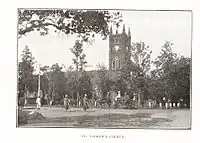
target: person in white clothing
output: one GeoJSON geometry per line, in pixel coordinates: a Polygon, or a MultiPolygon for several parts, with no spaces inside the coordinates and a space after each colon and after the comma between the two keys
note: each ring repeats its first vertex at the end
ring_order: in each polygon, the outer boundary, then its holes
{"type": "Polygon", "coordinates": [[[38,96],[36,100],[37,108],[38,109],[42,108],[41,107],[41,98],[38,96]]]}
{"type": "Polygon", "coordinates": [[[120,97],[121,99],[121,94],[119,90],[118,93],[116,97],[115,96],[115,101],[117,101],[120,97]]]}

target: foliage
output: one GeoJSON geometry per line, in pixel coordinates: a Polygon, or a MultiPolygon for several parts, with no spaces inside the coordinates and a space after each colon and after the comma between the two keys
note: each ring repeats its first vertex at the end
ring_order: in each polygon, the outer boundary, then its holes
{"type": "Polygon", "coordinates": [[[75,93],[77,93],[76,97],[77,95],[78,97],[80,92],[80,96],[84,96],[82,95],[87,94],[92,90],[91,80],[88,74],[86,74],[88,73],[84,71],[80,72],[71,70],[66,73],[66,87],[67,91],[77,92],[75,93]]]}
{"type": "Polygon", "coordinates": [[[33,70],[34,72],[34,59],[30,50],[28,47],[29,46],[26,46],[22,53],[22,59],[19,63],[18,80],[18,96],[24,96],[24,92],[25,94],[27,90],[32,91],[34,91],[36,87],[34,86],[34,82],[31,81],[34,81],[33,70]]]}
{"type": "Polygon", "coordinates": [[[85,61],[86,56],[83,52],[83,43],[81,41],[77,40],[76,41],[74,47],[70,49],[73,54],[74,54],[75,58],[72,59],[74,64],[77,71],[83,71],[86,66],[87,62],[86,59],[85,61]]]}
{"type": "MultiPolygon", "coordinates": [[[[134,88],[134,93],[138,95],[138,98],[146,99],[150,98],[148,88],[147,76],[148,76],[151,65],[151,55],[152,51],[151,51],[149,46],[143,42],[135,42],[137,43],[133,43],[132,48],[132,53],[131,53],[133,60],[136,65],[137,69],[135,72],[136,75],[132,79],[132,85],[135,84],[133,90],[134,88]]],[[[138,99],[138,105],[140,105],[140,101],[138,99]]]]}
{"type": "Polygon", "coordinates": [[[62,9],[58,10],[54,10],[50,9],[46,10],[23,9],[19,9],[18,12],[18,18],[19,28],[18,32],[19,36],[25,35],[25,34],[36,30],[40,32],[41,35],[45,35],[49,33],[50,29],[50,27],[53,27],[55,32],[62,32],[68,35],[69,34],[78,34],[78,36],[81,36],[83,41],[88,41],[89,37],[94,37],[95,34],[100,34],[105,38],[106,38],[109,32],[108,31],[108,25],[109,23],[113,23],[118,26],[122,19],[121,20],[122,15],[118,12],[112,12],[101,10],[67,10],[62,9]]]}
{"type": "Polygon", "coordinates": [[[95,84],[98,88],[99,90],[99,94],[100,92],[103,96],[101,97],[105,98],[104,97],[111,89],[111,81],[108,75],[108,71],[106,66],[102,64],[98,64],[96,67],[96,73],[92,79],[93,79],[93,84],[95,84]]]}
{"type": "Polygon", "coordinates": [[[175,102],[180,102],[180,99],[183,99],[184,103],[186,103],[189,108],[190,104],[190,58],[188,58],[181,56],[177,56],[177,54],[173,53],[172,50],[173,43],[166,41],[166,42],[163,46],[161,53],[154,62],[157,68],[153,71],[151,73],[151,79],[150,84],[151,90],[157,97],[158,101],[162,101],[162,98],[165,97],[167,101],[169,100],[175,102]]]}
{"type": "Polygon", "coordinates": [[[137,43],[133,43],[132,48],[132,57],[134,61],[135,64],[140,68],[142,73],[146,76],[146,75],[150,69],[151,59],[150,60],[151,56],[152,50],[151,52],[150,47],[143,42],[135,42],[137,43]]]}
{"type": "Polygon", "coordinates": [[[53,100],[51,101],[57,100],[61,101],[61,100],[66,92],[65,83],[66,85],[66,80],[65,73],[61,70],[63,70],[63,67],[56,63],[57,64],[53,64],[50,68],[49,66],[44,66],[39,69],[44,73],[41,76],[41,88],[43,91],[45,95],[45,99],[48,100],[53,100]]]}
{"type": "Polygon", "coordinates": [[[57,64],[52,65],[51,68],[51,79],[53,83],[53,90],[55,94],[55,98],[54,96],[55,99],[59,99],[60,101],[61,97],[62,99],[66,91],[65,86],[65,74],[62,70],[63,68],[56,63],[57,64]]]}

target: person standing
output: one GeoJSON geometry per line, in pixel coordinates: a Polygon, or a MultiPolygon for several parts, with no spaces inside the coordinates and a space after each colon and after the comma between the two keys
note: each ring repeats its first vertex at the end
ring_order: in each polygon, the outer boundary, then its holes
{"type": "Polygon", "coordinates": [[[115,96],[115,101],[119,101],[117,100],[121,98],[121,94],[119,90],[116,97],[115,96]]]}
{"type": "Polygon", "coordinates": [[[121,94],[119,90],[117,93],[117,95],[114,99],[114,108],[116,108],[118,104],[121,97],[121,94]]]}
{"type": "Polygon", "coordinates": [[[65,94],[64,103],[65,110],[69,109],[69,103],[70,101],[67,94],[66,96],[65,94]]]}
{"type": "Polygon", "coordinates": [[[39,95],[36,100],[37,107],[38,111],[41,107],[41,99],[39,95]]]}
{"type": "Polygon", "coordinates": [[[85,94],[83,100],[83,105],[84,111],[87,111],[85,110],[89,108],[88,103],[87,94],[85,94]]]}

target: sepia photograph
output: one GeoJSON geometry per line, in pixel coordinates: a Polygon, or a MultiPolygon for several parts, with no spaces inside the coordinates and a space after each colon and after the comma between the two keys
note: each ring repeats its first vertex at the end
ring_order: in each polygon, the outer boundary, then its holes
{"type": "Polygon", "coordinates": [[[192,107],[191,78],[192,73],[191,69],[192,65],[191,53],[192,49],[192,11],[180,10],[149,10],[103,9],[33,9],[25,8],[16,10],[18,19],[17,28],[17,77],[16,113],[17,111],[16,124],[16,128],[79,128],[110,129],[146,129],[191,130],[192,107]]]}

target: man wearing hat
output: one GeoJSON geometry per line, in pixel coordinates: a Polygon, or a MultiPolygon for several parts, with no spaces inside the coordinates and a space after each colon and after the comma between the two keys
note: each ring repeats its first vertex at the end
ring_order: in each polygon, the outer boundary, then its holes
{"type": "Polygon", "coordinates": [[[66,93],[64,100],[64,105],[66,111],[69,107],[69,103],[70,101],[67,94],[66,93]]]}

